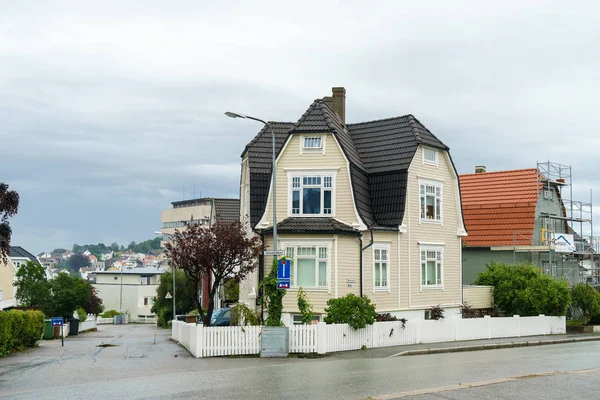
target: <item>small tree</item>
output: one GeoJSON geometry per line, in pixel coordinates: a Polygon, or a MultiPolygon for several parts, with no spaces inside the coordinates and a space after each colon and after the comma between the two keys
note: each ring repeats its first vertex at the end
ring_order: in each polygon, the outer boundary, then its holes
{"type": "Polygon", "coordinates": [[[278,261],[275,257],[272,263],[270,271],[260,284],[263,290],[263,298],[260,300],[266,303],[267,313],[267,317],[265,321],[265,326],[282,326],[281,316],[283,309],[283,298],[287,291],[284,289],[278,289],[278,279],[277,277],[278,261]]]}
{"type": "Polygon", "coordinates": [[[50,294],[50,289],[44,268],[40,265],[28,260],[26,264],[22,264],[16,274],[18,280],[13,284],[17,288],[16,297],[20,304],[33,307],[40,307],[44,305],[48,299],[50,294]]]}
{"type": "Polygon", "coordinates": [[[239,222],[229,223],[218,221],[209,228],[190,222],[185,222],[185,231],[176,230],[171,242],[166,244],[166,254],[177,268],[182,269],[193,283],[196,290],[194,299],[197,307],[202,316],[204,325],[208,327],[214,307],[214,299],[221,285],[228,279],[239,281],[243,279],[256,268],[256,260],[260,251],[259,241],[255,236],[247,237],[239,222]],[[204,278],[209,279],[212,277],[212,285],[208,294],[208,306],[206,310],[203,309],[200,300],[201,284],[204,278]]]}
{"type": "Polygon", "coordinates": [[[19,205],[19,196],[17,192],[8,190],[9,186],[6,184],[0,182],[0,263],[6,262],[8,256],[10,252],[10,242],[12,231],[7,218],[14,216],[17,213],[19,205]]]}
{"type": "Polygon", "coordinates": [[[48,316],[60,316],[67,320],[72,318],[75,310],[80,307],[85,308],[90,302],[91,291],[89,287],[89,283],[80,278],[75,278],[65,274],[59,274],[56,278],[50,281],[51,294],[48,300],[44,305],[44,313],[48,316]]]}
{"type": "Polygon", "coordinates": [[[306,292],[300,287],[297,294],[297,300],[298,308],[301,314],[302,318],[302,324],[311,324],[314,319],[314,313],[311,305],[308,299],[306,292]]]}
{"type": "Polygon", "coordinates": [[[329,324],[349,324],[352,328],[357,329],[363,328],[367,325],[372,325],[375,321],[376,315],[375,306],[366,296],[360,297],[353,294],[349,294],[340,298],[332,298],[327,301],[327,308],[324,310],[327,314],[324,321],[329,324]]]}
{"type": "Polygon", "coordinates": [[[104,307],[102,299],[98,297],[96,289],[90,284],[90,296],[89,303],[85,309],[87,313],[95,315],[100,315],[104,311],[104,307]]]}
{"type": "MultiPolygon", "coordinates": [[[[154,304],[151,309],[153,313],[159,316],[159,326],[166,327],[169,320],[173,319],[172,304],[173,299],[166,299],[167,292],[173,295],[173,278],[172,271],[167,271],[161,275],[161,278],[154,304]]],[[[196,289],[193,282],[187,277],[185,272],[180,270],[175,270],[176,286],[176,312],[186,313],[194,309],[196,306],[194,299],[196,295],[196,289]]]]}

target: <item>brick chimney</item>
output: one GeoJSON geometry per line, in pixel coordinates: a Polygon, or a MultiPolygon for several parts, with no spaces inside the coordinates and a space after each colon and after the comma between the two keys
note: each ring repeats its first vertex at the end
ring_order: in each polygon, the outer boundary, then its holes
{"type": "Polygon", "coordinates": [[[481,166],[481,165],[479,166],[475,166],[475,173],[485,173],[486,171],[486,166],[481,166]]]}
{"type": "Polygon", "coordinates": [[[333,105],[332,110],[339,116],[343,123],[345,123],[345,109],[346,91],[344,87],[333,87],[332,89],[333,105]]]}

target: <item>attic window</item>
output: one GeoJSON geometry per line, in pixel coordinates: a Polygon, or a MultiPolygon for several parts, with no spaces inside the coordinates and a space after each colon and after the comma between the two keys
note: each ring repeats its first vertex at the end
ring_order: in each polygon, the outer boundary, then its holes
{"type": "Polygon", "coordinates": [[[305,137],[304,140],[303,148],[306,149],[321,149],[322,147],[322,138],[320,137],[305,137]]]}
{"type": "Polygon", "coordinates": [[[426,164],[431,165],[438,166],[438,151],[434,149],[427,148],[423,148],[423,163],[426,164]]]}

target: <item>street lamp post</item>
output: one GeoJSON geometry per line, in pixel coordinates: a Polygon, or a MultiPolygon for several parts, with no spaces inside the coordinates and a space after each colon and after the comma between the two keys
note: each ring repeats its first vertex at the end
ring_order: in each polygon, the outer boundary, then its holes
{"type": "Polygon", "coordinates": [[[260,119],[246,115],[229,111],[224,114],[231,118],[244,118],[249,119],[263,123],[270,131],[272,136],[272,176],[273,198],[273,249],[277,252],[277,231],[276,208],[276,169],[275,146],[275,135],[273,130],[271,126],[266,122],[260,119]]]}
{"type": "MultiPolygon", "coordinates": [[[[172,264],[171,269],[173,280],[173,288],[172,301],[173,317],[173,321],[177,320],[176,319],[176,306],[175,302],[176,296],[176,288],[175,281],[176,283],[175,276],[175,266],[173,265],[172,264]]],[[[158,231],[153,232],[157,235],[163,235],[163,233],[158,231]]]]}

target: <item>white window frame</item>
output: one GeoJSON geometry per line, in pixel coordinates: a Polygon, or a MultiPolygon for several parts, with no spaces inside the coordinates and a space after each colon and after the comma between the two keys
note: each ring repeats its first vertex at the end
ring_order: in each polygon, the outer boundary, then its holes
{"type": "Polygon", "coordinates": [[[372,256],[373,268],[372,272],[373,282],[373,293],[378,292],[390,292],[391,266],[391,248],[390,244],[375,243],[372,247],[372,256]],[[386,251],[387,255],[387,259],[384,261],[387,265],[386,270],[386,286],[376,286],[376,282],[375,278],[376,274],[376,263],[380,263],[384,260],[376,260],[376,250],[382,250],[386,251]]]}
{"type": "Polygon", "coordinates": [[[543,195],[544,199],[551,200],[553,200],[553,194],[552,189],[544,188],[543,191],[543,195]]]}
{"type": "Polygon", "coordinates": [[[307,154],[315,154],[326,155],[326,139],[327,135],[321,134],[316,134],[312,135],[309,134],[305,135],[299,135],[299,151],[300,155],[307,154]],[[320,147],[305,147],[305,140],[310,139],[318,139],[322,142],[320,147]]]}
{"type": "Polygon", "coordinates": [[[436,149],[423,146],[422,151],[422,159],[423,165],[431,165],[437,167],[438,167],[439,153],[440,152],[436,149]],[[435,160],[428,160],[425,156],[427,152],[430,152],[430,154],[435,154],[435,160]]]}
{"type": "MultiPolygon", "coordinates": [[[[419,194],[418,201],[419,219],[420,223],[443,224],[444,193],[443,190],[443,182],[439,181],[431,180],[419,179],[419,194]],[[439,209],[439,219],[429,219],[423,216],[421,212],[421,208],[422,200],[424,199],[426,208],[427,186],[433,186],[435,191],[435,197],[434,204],[436,204],[436,209],[434,212],[436,215],[437,207],[437,201],[435,201],[438,197],[437,193],[437,189],[439,189],[439,198],[440,202],[439,209]],[[424,186],[425,195],[421,191],[421,187],[424,186]]],[[[426,215],[426,209],[425,212],[426,215]]]]}
{"type": "Polygon", "coordinates": [[[329,293],[331,292],[331,286],[332,252],[332,242],[330,241],[296,240],[298,241],[282,242],[280,244],[280,248],[284,250],[286,259],[292,259],[291,270],[292,278],[290,284],[291,289],[298,289],[299,287],[296,283],[297,275],[297,262],[298,258],[312,258],[308,256],[298,256],[298,247],[316,247],[315,266],[315,278],[318,282],[319,262],[322,261],[326,262],[326,286],[302,286],[305,291],[325,291],[329,293]],[[327,252],[327,259],[319,258],[319,248],[325,248],[327,252]],[[288,248],[294,248],[293,256],[288,256],[288,248]]]}
{"type": "MultiPolygon", "coordinates": [[[[419,266],[420,276],[420,287],[421,291],[429,289],[444,289],[444,246],[434,245],[419,245],[419,256],[420,262],[419,266]],[[436,252],[434,259],[436,263],[436,276],[437,274],[438,265],[439,263],[440,276],[435,278],[435,284],[430,284],[424,283],[423,270],[423,264],[431,260],[427,252],[436,252]],[[425,253],[425,258],[423,258],[423,253],[425,253]]],[[[427,273],[427,267],[425,264],[425,273],[427,273]]]]}
{"type": "Polygon", "coordinates": [[[287,171],[288,177],[288,217],[335,217],[336,213],[336,194],[337,170],[295,170],[293,171],[287,171]],[[321,183],[319,187],[321,188],[321,197],[320,214],[303,214],[303,201],[302,190],[305,186],[303,177],[321,177],[321,183]],[[323,192],[327,189],[331,191],[331,213],[324,213],[324,196],[323,192]],[[300,196],[299,213],[293,213],[293,189],[300,189],[300,196]],[[331,178],[331,188],[325,187],[326,178],[331,178]],[[295,182],[299,182],[300,186],[294,188],[295,182]]]}

